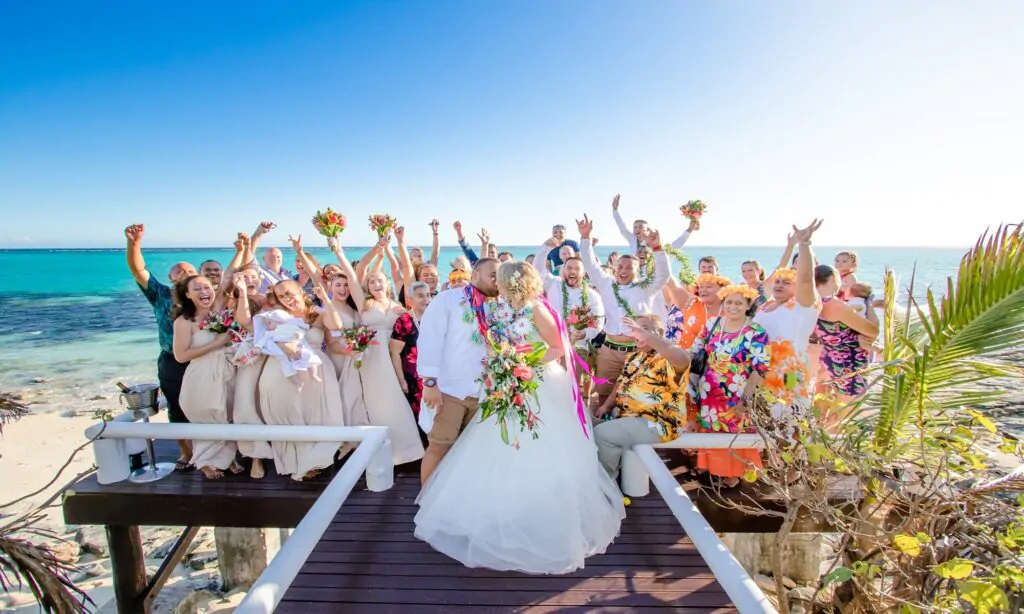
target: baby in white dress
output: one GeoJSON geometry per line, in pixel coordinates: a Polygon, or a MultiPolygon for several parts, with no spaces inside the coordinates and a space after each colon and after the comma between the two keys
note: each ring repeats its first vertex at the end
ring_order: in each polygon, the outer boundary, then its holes
{"type": "Polygon", "coordinates": [[[310,378],[320,382],[320,366],[322,362],[306,340],[306,333],[310,326],[300,318],[293,317],[281,308],[258,314],[254,317],[254,346],[264,354],[277,358],[284,375],[292,379],[299,387],[310,378]],[[283,348],[284,343],[297,346],[298,356],[293,359],[283,348]]]}

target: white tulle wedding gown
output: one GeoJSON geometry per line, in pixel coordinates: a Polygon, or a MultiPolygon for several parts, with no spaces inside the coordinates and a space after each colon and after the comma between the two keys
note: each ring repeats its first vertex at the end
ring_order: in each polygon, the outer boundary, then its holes
{"type": "MultiPolygon", "coordinates": [[[[592,431],[585,435],[572,397],[571,380],[565,369],[556,363],[546,365],[538,393],[539,439],[519,432],[519,449],[502,442],[499,425],[493,417],[484,422],[473,420],[431,477],[418,498],[420,509],[415,518],[415,535],[439,551],[468,566],[542,574],[564,574],[583,567],[585,558],[603,552],[618,534],[625,513],[621,492],[598,463],[592,431]]],[[[530,309],[517,316],[511,328],[516,342],[539,340],[530,309]]]]}

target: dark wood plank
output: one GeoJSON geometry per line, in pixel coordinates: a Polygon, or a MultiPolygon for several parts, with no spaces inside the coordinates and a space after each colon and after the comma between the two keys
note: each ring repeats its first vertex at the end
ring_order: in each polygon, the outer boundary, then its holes
{"type": "MultiPolygon", "coordinates": [[[[474,578],[471,585],[473,590],[502,591],[579,591],[592,592],[655,591],[662,593],[690,593],[701,590],[712,592],[723,592],[713,577],[659,578],[651,576],[638,578],[630,577],[620,573],[615,577],[604,576],[588,578],[577,578],[565,576],[541,576],[513,575],[505,574],[487,578],[474,578]]],[[[465,578],[450,576],[420,575],[414,576],[396,576],[381,574],[359,576],[334,574],[328,575],[304,574],[297,577],[292,586],[298,588],[388,589],[395,590],[437,590],[454,591],[464,589],[467,583],[465,578]]]]}
{"type": "Polygon", "coordinates": [[[303,588],[295,587],[288,590],[288,601],[344,603],[376,603],[389,604],[404,603],[430,605],[465,605],[489,607],[497,606],[558,605],[600,607],[604,604],[624,606],[665,605],[676,607],[723,607],[730,604],[727,596],[720,592],[658,593],[645,593],[630,591],[602,592],[554,591],[537,590],[525,591],[501,590],[400,590],[383,589],[303,588]]]}
{"type": "MultiPolygon", "coordinates": [[[[308,562],[302,567],[302,571],[295,581],[306,576],[373,576],[386,575],[397,578],[418,577],[447,577],[467,579],[484,578],[543,578],[549,576],[539,576],[480,568],[468,568],[451,559],[447,563],[423,565],[408,563],[399,566],[378,563],[348,566],[341,574],[337,564],[308,562]]],[[[704,563],[694,566],[677,565],[652,569],[623,568],[619,566],[602,565],[599,556],[588,560],[586,567],[558,577],[563,578],[599,578],[659,579],[668,580],[672,579],[701,578],[713,579],[715,577],[704,563]]]]}
{"type": "Polygon", "coordinates": [[[638,612],[656,614],[730,614],[738,611],[732,607],[720,607],[716,608],[700,607],[695,608],[666,605],[623,607],[603,604],[597,611],[591,606],[533,606],[489,607],[450,605],[382,604],[350,604],[297,602],[283,601],[275,611],[275,614],[372,614],[584,614],[632,614],[638,612]]]}

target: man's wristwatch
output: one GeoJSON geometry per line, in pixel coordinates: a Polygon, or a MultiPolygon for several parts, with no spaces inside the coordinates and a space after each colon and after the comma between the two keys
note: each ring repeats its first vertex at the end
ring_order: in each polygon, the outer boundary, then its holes
{"type": "Polygon", "coordinates": [[[437,378],[423,378],[423,385],[428,388],[435,388],[437,385],[437,378]]]}

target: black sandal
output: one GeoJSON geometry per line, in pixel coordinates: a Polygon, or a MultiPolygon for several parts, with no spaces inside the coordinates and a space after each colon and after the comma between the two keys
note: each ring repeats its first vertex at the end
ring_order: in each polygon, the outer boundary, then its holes
{"type": "Polygon", "coordinates": [[[186,461],[180,460],[175,461],[175,471],[184,472],[195,471],[196,467],[190,463],[186,461]]]}

